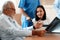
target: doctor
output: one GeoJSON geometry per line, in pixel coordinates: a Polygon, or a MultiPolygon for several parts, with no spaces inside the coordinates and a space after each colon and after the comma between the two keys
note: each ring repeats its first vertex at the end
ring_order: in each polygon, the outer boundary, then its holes
{"type": "Polygon", "coordinates": [[[40,31],[32,30],[22,29],[20,25],[18,25],[18,23],[14,20],[13,16],[15,15],[15,9],[14,4],[10,1],[6,2],[3,6],[3,13],[4,14],[0,15],[0,36],[1,40],[24,40],[25,35],[26,36],[30,36],[35,35],[42,36],[45,32],[45,30],[40,31]]]}
{"type": "Polygon", "coordinates": [[[31,20],[36,17],[34,17],[35,15],[35,11],[38,5],[40,5],[40,0],[20,0],[18,8],[19,6],[20,10],[20,13],[24,15],[21,16],[22,28],[24,28],[29,27],[33,25],[32,21],[31,20]]]}

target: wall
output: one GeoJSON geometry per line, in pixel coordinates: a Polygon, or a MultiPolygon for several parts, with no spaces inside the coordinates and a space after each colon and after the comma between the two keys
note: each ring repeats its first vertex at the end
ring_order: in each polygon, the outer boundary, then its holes
{"type": "Polygon", "coordinates": [[[55,11],[54,7],[53,3],[54,5],[54,0],[40,0],[42,5],[45,7],[46,12],[47,16],[50,20],[50,23],[56,16],[56,9],[55,11]]]}
{"type": "Polygon", "coordinates": [[[40,0],[41,2],[41,4],[46,5],[52,5],[54,2],[54,0],[40,0]]]}

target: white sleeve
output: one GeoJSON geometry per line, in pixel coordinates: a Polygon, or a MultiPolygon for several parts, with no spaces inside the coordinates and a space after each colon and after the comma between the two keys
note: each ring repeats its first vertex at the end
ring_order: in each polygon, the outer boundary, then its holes
{"type": "Polygon", "coordinates": [[[22,37],[27,36],[32,36],[32,31],[30,30],[20,30],[12,29],[8,29],[8,33],[9,32],[14,36],[18,36],[22,37]]]}
{"type": "Polygon", "coordinates": [[[7,22],[8,20],[1,19],[0,22],[0,30],[1,30],[6,33],[7,31],[7,33],[12,35],[15,36],[24,36],[22,37],[27,36],[31,36],[32,35],[32,31],[30,30],[25,30],[21,29],[19,30],[18,28],[12,27],[14,26],[7,22]]]}
{"type": "Polygon", "coordinates": [[[22,28],[25,30],[27,29],[28,30],[33,30],[33,26],[29,26],[31,27],[22,28]]]}

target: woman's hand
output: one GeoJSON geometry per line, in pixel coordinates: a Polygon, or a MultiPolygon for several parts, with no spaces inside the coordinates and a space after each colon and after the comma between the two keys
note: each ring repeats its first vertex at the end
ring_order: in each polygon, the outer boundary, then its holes
{"type": "Polygon", "coordinates": [[[34,25],[35,29],[38,29],[42,27],[43,26],[43,22],[39,21],[37,21],[34,25]]]}

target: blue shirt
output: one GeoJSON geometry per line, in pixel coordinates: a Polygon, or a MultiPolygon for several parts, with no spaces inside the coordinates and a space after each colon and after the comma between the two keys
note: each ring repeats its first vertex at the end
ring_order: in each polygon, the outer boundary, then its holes
{"type": "Polygon", "coordinates": [[[56,15],[60,20],[60,0],[55,0],[54,5],[55,8],[57,12],[57,15],[56,15]]]}
{"type": "Polygon", "coordinates": [[[24,10],[28,15],[29,16],[32,18],[34,18],[35,12],[37,6],[40,5],[40,0],[20,0],[19,6],[17,7],[21,8],[25,9],[24,10]]]}

